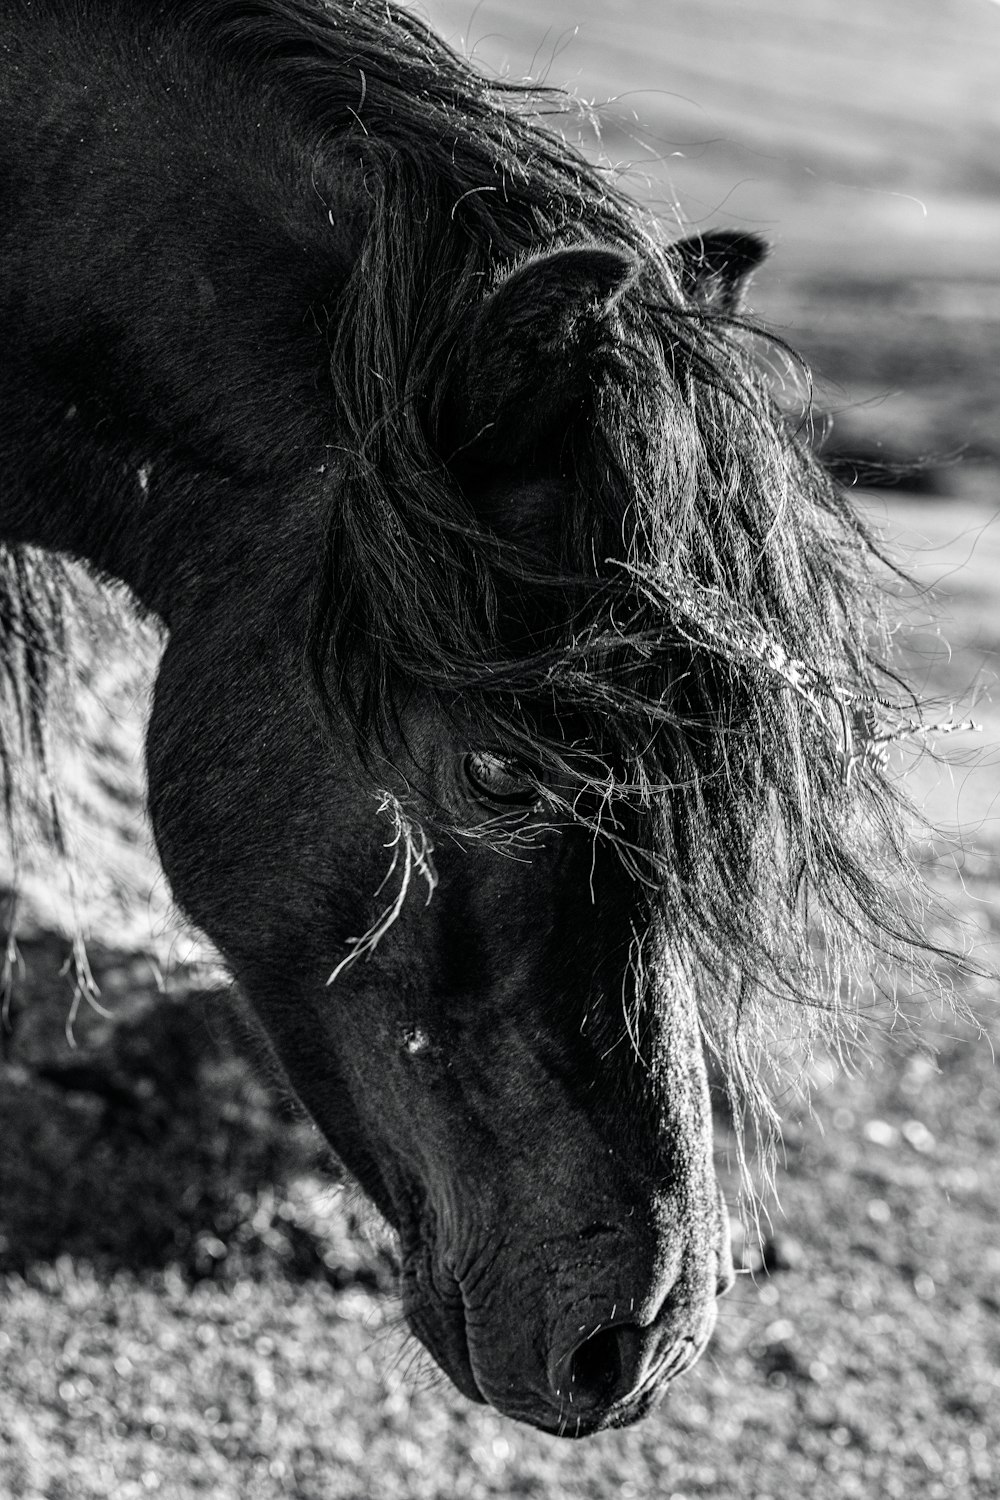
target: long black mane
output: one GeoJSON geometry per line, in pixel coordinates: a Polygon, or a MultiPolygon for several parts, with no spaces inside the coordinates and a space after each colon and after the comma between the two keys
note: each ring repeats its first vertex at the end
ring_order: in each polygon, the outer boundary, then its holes
{"type": "MultiPolygon", "coordinates": [[[[897,897],[908,871],[903,820],[877,747],[895,732],[894,683],[884,667],[884,572],[864,526],[773,398],[746,322],[689,297],[681,259],[664,232],[543,122],[566,101],[480,76],[411,14],[372,0],[343,5],[308,0],[167,0],[149,23],[203,52],[211,73],[282,113],[288,133],[313,160],[316,192],[335,181],[355,181],[357,254],[347,280],[327,308],[335,447],[324,480],[329,511],[325,555],[317,575],[307,666],[321,708],[339,727],[345,713],[362,746],[389,742],[400,689],[429,693],[448,714],[460,703],[492,743],[530,764],[556,816],[572,816],[616,841],[638,880],[654,891],[660,920],[731,1022],[755,994],[825,999],[844,955],[911,956],[921,939],[897,897]],[[475,354],[462,339],[485,294],[526,257],[570,245],[612,246],[636,264],[599,342],[587,348],[587,380],[570,423],[544,459],[545,474],[571,495],[544,560],[512,539],[480,503],[484,467],[455,413],[475,354]]],[[[9,559],[0,581],[6,691],[29,727],[45,722],[36,635],[52,636],[52,591],[9,559]]],[[[5,729],[0,744],[7,787],[12,746],[5,729]]]]}
{"type": "MultiPolygon", "coordinates": [[[[877,749],[895,730],[896,685],[883,666],[885,571],[860,518],[774,402],[746,324],[685,297],[683,266],[664,233],[617,190],[613,180],[546,129],[526,91],[482,78],[410,16],[357,6],[350,18],[351,125],[336,138],[336,153],[358,153],[367,201],[364,244],[331,319],[333,376],[343,459],[318,594],[309,660],[320,697],[348,708],[361,742],[369,743],[397,683],[423,685],[447,709],[460,696],[495,740],[534,765],[553,802],[620,840],[639,877],[654,882],[669,930],[727,994],[829,994],[831,956],[875,948],[910,957],[919,936],[896,903],[895,881],[905,871],[904,822],[877,749]],[[550,465],[571,491],[554,570],[517,551],[476,511],[476,465],[467,466],[448,421],[449,390],[465,376],[460,333],[498,276],[533,252],[592,242],[634,255],[638,269],[600,346],[588,349],[589,388],[550,465]],[[550,626],[528,645],[505,637],[500,601],[520,587],[550,626]],[[364,689],[355,692],[350,663],[362,660],[364,689]],[[643,810],[638,849],[628,808],[643,810]]],[[[331,25],[322,45],[343,82],[344,37],[331,25]]]]}

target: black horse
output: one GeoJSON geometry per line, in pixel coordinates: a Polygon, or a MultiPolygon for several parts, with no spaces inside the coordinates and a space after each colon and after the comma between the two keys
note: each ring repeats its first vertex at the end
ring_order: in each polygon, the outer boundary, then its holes
{"type": "Polygon", "coordinates": [[[400,1236],[408,1322],[465,1395],[543,1428],[575,1435],[636,1420],[704,1347],[732,1272],[726,1216],[713,1171],[705,1040],[735,1086],[749,1069],[756,1014],[835,992],[839,955],[908,941],[881,870],[899,857],[895,805],[879,760],[878,590],[862,525],[771,400],[740,311],[742,289],[764,251],[753,235],[719,232],[672,244],[601,174],[536,122],[531,96],[481,78],[409,14],[372,0],[6,0],[0,11],[0,633],[5,644],[2,766],[44,723],[46,647],[58,625],[60,553],[122,583],[168,630],[148,735],[149,799],[157,846],[178,903],[224,954],[300,1099],[400,1236]]]}

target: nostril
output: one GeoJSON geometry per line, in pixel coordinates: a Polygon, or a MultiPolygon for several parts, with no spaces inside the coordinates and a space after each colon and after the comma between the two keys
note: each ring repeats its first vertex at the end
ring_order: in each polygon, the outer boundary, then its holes
{"type": "Polygon", "coordinates": [[[635,1374],[637,1334],[631,1325],[619,1325],[597,1331],[581,1342],[563,1363],[563,1388],[559,1394],[570,1400],[574,1406],[586,1409],[609,1406],[631,1390],[635,1374]]]}
{"type": "Polygon", "coordinates": [[[611,1399],[620,1382],[622,1365],[617,1329],[607,1329],[594,1334],[584,1341],[573,1354],[570,1361],[570,1380],[574,1395],[584,1396],[595,1403],[605,1403],[611,1399]]]}

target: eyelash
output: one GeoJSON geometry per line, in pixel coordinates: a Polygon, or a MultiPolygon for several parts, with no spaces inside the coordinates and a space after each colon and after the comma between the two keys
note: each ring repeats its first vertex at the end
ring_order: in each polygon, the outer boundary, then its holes
{"type": "Polygon", "coordinates": [[[536,805],[539,799],[537,784],[526,766],[515,757],[485,750],[471,751],[464,757],[463,768],[466,779],[476,795],[494,804],[527,808],[536,805]]]}

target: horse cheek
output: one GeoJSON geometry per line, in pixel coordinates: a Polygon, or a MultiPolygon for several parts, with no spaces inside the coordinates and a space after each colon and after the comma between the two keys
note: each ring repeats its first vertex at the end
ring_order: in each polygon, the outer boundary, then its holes
{"type": "MultiPolygon", "coordinates": [[[[150,814],[158,851],[175,898],[187,916],[212,939],[238,976],[303,978],[322,984],[331,966],[339,927],[353,918],[330,907],[324,871],[332,858],[334,807],[329,805],[333,772],[324,776],[319,737],[303,705],[297,704],[281,662],[262,667],[252,641],[242,651],[218,650],[211,620],[173,635],[160,666],[146,743],[150,814]]],[[[349,832],[336,849],[339,861],[350,868],[353,844],[349,832]]]]}

